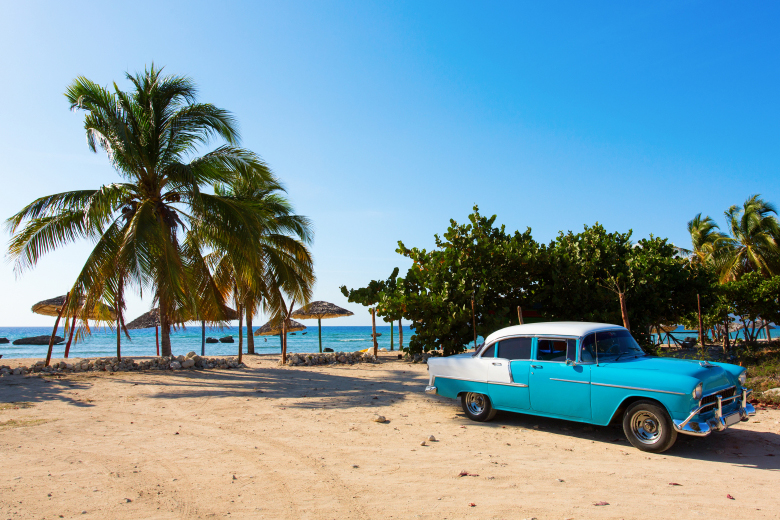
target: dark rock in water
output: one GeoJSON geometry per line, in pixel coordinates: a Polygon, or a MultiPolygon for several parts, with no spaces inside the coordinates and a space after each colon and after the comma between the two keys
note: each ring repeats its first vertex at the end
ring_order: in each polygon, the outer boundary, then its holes
{"type": "Polygon", "coordinates": [[[7,338],[3,337],[4,338],[0,338],[0,344],[5,344],[9,343],[9,340],[7,338]]]}
{"type": "MultiPolygon", "coordinates": [[[[47,335],[40,336],[23,338],[13,341],[13,345],[46,345],[48,346],[51,336],[47,335]]],[[[64,338],[55,335],[54,344],[56,345],[64,342],[64,338]]]]}
{"type": "Polygon", "coordinates": [[[294,332],[290,333],[290,335],[297,335],[295,334],[297,333],[294,332]]]}
{"type": "Polygon", "coordinates": [[[327,347],[323,349],[325,353],[326,352],[333,352],[335,351],[331,348],[330,348],[327,347]]]}
{"type": "Polygon", "coordinates": [[[302,335],[306,335],[308,333],[306,332],[302,332],[302,335]]]}
{"type": "Polygon", "coordinates": [[[209,337],[207,338],[206,339],[206,343],[218,343],[219,341],[217,338],[209,337]]]}
{"type": "Polygon", "coordinates": [[[233,336],[226,336],[219,339],[219,341],[223,343],[234,343],[234,341],[233,336]]]}

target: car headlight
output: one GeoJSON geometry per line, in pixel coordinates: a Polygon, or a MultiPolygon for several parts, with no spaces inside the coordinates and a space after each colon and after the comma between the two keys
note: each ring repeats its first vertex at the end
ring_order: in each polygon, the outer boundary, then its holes
{"type": "Polygon", "coordinates": [[[694,389],[692,392],[692,397],[697,400],[701,400],[702,396],[703,383],[700,382],[694,389]]]}
{"type": "Polygon", "coordinates": [[[743,371],[738,377],[738,378],[740,385],[744,387],[746,384],[746,371],[743,371]]]}

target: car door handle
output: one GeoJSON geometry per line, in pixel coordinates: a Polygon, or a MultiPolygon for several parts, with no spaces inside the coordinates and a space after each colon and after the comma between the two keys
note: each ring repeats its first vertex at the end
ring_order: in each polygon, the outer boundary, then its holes
{"type": "Polygon", "coordinates": [[[531,365],[532,368],[543,368],[543,366],[539,365],[531,365]]]}
{"type": "Polygon", "coordinates": [[[493,366],[502,366],[502,363],[493,362],[493,364],[492,362],[493,366]]]}

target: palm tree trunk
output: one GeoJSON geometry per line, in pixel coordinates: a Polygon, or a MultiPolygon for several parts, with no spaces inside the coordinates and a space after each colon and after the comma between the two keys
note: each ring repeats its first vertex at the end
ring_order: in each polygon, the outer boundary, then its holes
{"type": "Polygon", "coordinates": [[[619,298],[622,317],[623,325],[630,333],[630,325],[628,315],[626,302],[625,293],[619,292],[618,294],[619,298]]]}
{"type": "Polygon", "coordinates": [[[373,348],[373,355],[377,357],[378,346],[376,330],[376,322],[375,318],[376,314],[376,308],[371,308],[372,316],[372,326],[373,348]]]}
{"type": "Polygon", "coordinates": [[[116,323],[117,330],[116,331],[116,335],[117,355],[118,361],[121,361],[121,323],[120,316],[121,314],[118,310],[117,314],[116,323]]]}
{"type": "Polygon", "coordinates": [[[704,336],[703,323],[701,309],[700,295],[697,294],[698,320],[698,336],[700,347],[703,353],[705,348],[704,341],[704,336]]]}
{"type": "Polygon", "coordinates": [[[170,338],[170,323],[167,314],[163,309],[161,304],[160,309],[161,354],[163,356],[171,356],[172,352],[170,338]]]}
{"type": "Polygon", "coordinates": [[[72,321],[70,329],[68,341],[66,345],[64,357],[67,358],[69,357],[69,351],[72,341],[74,333],[75,326],[76,320],[77,317],[74,315],[72,321]]]}
{"type": "Polygon", "coordinates": [[[155,326],[155,330],[156,350],[156,354],[159,358],[160,354],[160,350],[159,333],[159,321],[155,326]]]}
{"type": "Polygon", "coordinates": [[[60,319],[65,308],[68,305],[70,292],[66,294],[65,302],[58,312],[58,314],[51,337],[49,342],[47,355],[45,363],[45,366],[49,366],[52,354],[53,346],[60,319]]]}
{"type": "Polygon", "coordinates": [[[246,313],[247,339],[247,354],[254,355],[255,353],[255,349],[253,331],[253,314],[251,309],[247,306],[246,313]]]}
{"type": "Polygon", "coordinates": [[[238,305],[239,325],[238,323],[239,328],[238,333],[239,337],[238,346],[238,362],[240,363],[242,362],[243,340],[243,310],[241,304],[238,305]]]}
{"type": "Polygon", "coordinates": [[[282,365],[286,364],[287,357],[286,328],[286,320],[284,317],[282,320],[281,334],[282,344],[282,365]]]}
{"type": "Polygon", "coordinates": [[[398,342],[399,347],[399,351],[403,351],[403,329],[402,320],[400,317],[398,321],[399,322],[398,326],[399,344],[398,342]]]}
{"type": "Polygon", "coordinates": [[[765,325],[765,330],[767,341],[768,342],[772,341],[771,340],[770,327],[768,321],[765,325]]]}

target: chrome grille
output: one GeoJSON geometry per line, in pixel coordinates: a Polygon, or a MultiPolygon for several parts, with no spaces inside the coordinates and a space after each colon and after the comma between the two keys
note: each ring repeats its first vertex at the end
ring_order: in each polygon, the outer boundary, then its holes
{"type": "Polygon", "coordinates": [[[726,399],[734,396],[737,388],[733,386],[703,397],[701,401],[701,405],[704,406],[700,413],[711,411],[717,407],[717,396],[720,395],[722,399],[726,399]]]}

